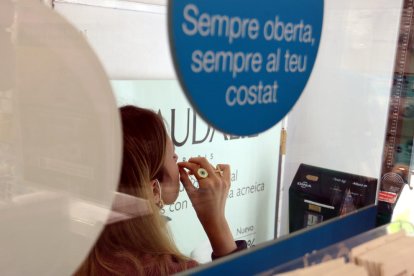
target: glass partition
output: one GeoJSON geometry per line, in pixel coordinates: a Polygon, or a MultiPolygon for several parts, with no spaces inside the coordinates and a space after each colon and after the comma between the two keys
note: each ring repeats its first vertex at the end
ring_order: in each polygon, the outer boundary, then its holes
{"type": "MultiPolygon", "coordinates": [[[[389,222],[393,211],[398,218],[412,217],[411,206],[404,207],[396,202],[410,202],[412,192],[407,186],[413,173],[414,101],[412,71],[412,37],[413,0],[394,0],[325,0],[322,35],[315,66],[300,99],[284,119],[267,131],[249,136],[237,136],[220,132],[202,120],[186,98],[175,73],[169,47],[167,20],[168,1],[158,0],[133,1],[119,0],[53,0],[49,11],[60,15],[73,25],[75,32],[66,31],[69,36],[88,42],[106,73],[103,85],[92,86],[105,73],[93,62],[98,76],[84,74],[85,65],[74,66],[58,75],[60,66],[47,68],[56,74],[40,73],[36,82],[54,90],[50,96],[58,102],[72,103],[73,90],[94,91],[93,95],[86,92],[77,98],[77,105],[87,108],[89,102],[102,116],[93,122],[105,143],[92,142],[92,127],[85,131],[89,145],[115,149],[112,138],[121,134],[114,120],[117,108],[128,105],[149,109],[161,117],[167,134],[156,134],[154,140],[165,137],[165,145],[149,146],[148,156],[162,155],[155,173],[131,170],[137,183],[147,183],[146,192],[132,193],[136,187],[119,187],[117,193],[109,193],[113,199],[112,210],[108,206],[108,193],[104,205],[95,204],[107,220],[104,229],[115,228],[139,217],[146,221],[155,217],[161,221],[151,223],[166,224],[173,239],[171,250],[191,266],[210,262],[216,257],[213,252],[216,234],[211,235],[211,230],[187,191],[202,191],[205,179],[214,175],[219,179],[228,171],[228,190],[224,192],[225,221],[212,232],[229,231],[232,239],[246,242],[246,247],[253,247],[347,214],[372,204],[379,205],[378,225],[389,222]],[[166,161],[170,150],[175,162],[188,162],[192,158],[202,157],[207,167],[200,166],[190,172],[189,180],[192,186],[185,186],[172,176],[169,184],[167,180],[170,175],[166,161]],[[176,198],[169,200],[168,185],[176,182],[176,198]],[[66,94],[59,94],[60,79],[65,87],[66,94]],[[102,107],[101,99],[108,97],[109,107],[102,107]],[[138,205],[149,212],[135,212],[138,205]],[[106,126],[116,134],[104,132],[106,126]],[[111,86],[113,95],[108,95],[111,86]]],[[[37,49],[46,57],[55,53],[54,49],[68,50],[63,43],[26,45],[32,27],[20,14],[14,14],[15,28],[23,31],[15,37],[10,36],[11,22],[1,22],[0,45],[8,53],[11,40],[25,59],[33,52],[30,70],[20,64],[14,75],[32,75],[37,49]]],[[[10,170],[7,164],[20,161],[7,159],[5,143],[11,136],[4,131],[10,124],[8,108],[12,102],[8,85],[0,76],[0,200],[10,197],[10,170]]],[[[102,162],[100,179],[106,175],[103,190],[126,180],[128,160],[124,159],[120,178],[116,181],[109,161],[97,153],[88,155],[77,149],[73,163],[89,158],[102,162]]],[[[51,138],[49,132],[37,132],[33,122],[30,127],[22,129],[17,139],[46,139],[58,149],[66,147],[51,138]]],[[[88,171],[69,163],[50,164],[43,159],[35,161],[24,155],[18,155],[22,162],[49,164],[58,173],[65,167],[89,177],[88,171]]],[[[63,126],[57,129],[63,137],[70,130],[77,130],[82,121],[57,117],[63,126]]],[[[110,238],[105,231],[99,236],[98,226],[92,233],[74,227],[74,235],[90,235],[88,240],[110,238]]],[[[47,115],[30,115],[24,101],[12,101],[21,108],[25,122],[47,115]]],[[[135,258],[119,252],[115,242],[103,258],[135,258]]],[[[118,229],[125,236],[147,237],[146,227],[130,232],[118,229]]],[[[25,92],[37,87],[24,78],[19,85],[25,92]]],[[[67,62],[81,58],[69,50],[63,53],[67,62]]],[[[91,260],[98,255],[96,245],[89,254],[84,248],[83,254],[91,260]]],[[[56,182],[68,187],[73,184],[58,176],[56,182]]],[[[151,158],[143,158],[142,167],[152,167],[151,158]]],[[[81,213],[85,205],[81,203],[70,210],[81,213]]],[[[75,189],[81,193],[89,183],[72,180],[83,184],[75,189]]],[[[23,15],[28,11],[22,0],[19,7],[23,15]]],[[[38,174],[36,181],[44,182],[47,175],[38,174]]],[[[0,71],[4,79],[10,80],[7,70],[0,71]]],[[[138,261],[148,253],[140,248],[138,261]]],[[[107,261],[117,271],[116,262],[107,261]]],[[[124,139],[124,157],[128,142],[124,139]]],[[[128,130],[124,121],[124,138],[128,130]]],[[[142,129],[143,136],[151,130],[142,129]]],[[[4,54],[6,61],[13,55],[4,54]]],[[[175,164],[173,170],[178,175],[178,168],[175,164]]],[[[117,166],[120,157],[112,163],[117,166]]]]}
{"type": "MultiPolygon", "coordinates": [[[[246,239],[251,246],[289,233],[289,217],[294,213],[289,205],[292,195],[291,186],[299,183],[293,179],[300,171],[301,164],[317,168],[318,180],[301,179],[301,210],[294,216],[301,216],[305,227],[341,214],[340,210],[353,210],[376,201],[375,192],[378,188],[383,161],[384,141],[389,114],[390,94],[392,90],[398,41],[402,39],[400,24],[404,1],[352,1],[345,3],[338,1],[325,1],[322,37],[316,63],[311,77],[301,98],[285,119],[272,129],[253,137],[234,137],[219,132],[204,123],[198,116],[184,97],[173,70],[168,43],[166,2],[144,2],[110,1],[106,5],[98,2],[87,6],[69,1],[55,1],[55,10],[62,14],[82,32],[96,51],[108,73],[119,105],[130,104],[151,108],[163,116],[180,160],[185,160],[192,156],[204,156],[214,165],[221,162],[230,163],[232,167],[232,184],[227,201],[226,213],[234,238],[246,239]],[[328,189],[322,194],[308,196],[306,189],[313,185],[320,185],[328,189]],[[106,18],[98,21],[92,18],[106,18]]],[[[181,188],[178,200],[165,208],[165,214],[173,220],[169,223],[179,248],[187,254],[196,254],[198,248],[208,248],[208,240],[199,223],[183,188],[181,188]]],[[[298,218],[290,217],[291,221],[298,218]]]]}

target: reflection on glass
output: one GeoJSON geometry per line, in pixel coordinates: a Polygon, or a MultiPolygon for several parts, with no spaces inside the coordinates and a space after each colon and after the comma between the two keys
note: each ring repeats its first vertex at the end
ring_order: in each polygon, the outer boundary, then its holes
{"type": "MultiPolygon", "coordinates": [[[[326,6],[323,36],[314,73],[300,101],[289,115],[287,128],[288,134],[286,155],[280,157],[282,164],[278,164],[280,125],[268,132],[251,137],[237,137],[220,133],[204,123],[184,99],[175,81],[114,81],[113,85],[120,105],[131,104],[152,109],[163,116],[180,162],[185,161],[194,156],[205,157],[211,164],[222,163],[231,164],[230,187],[227,199],[226,216],[234,239],[245,239],[251,246],[274,238],[275,226],[278,236],[289,233],[289,189],[295,174],[301,163],[374,178],[380,176],[381,156],[392,68],[400,9],[397,1],[355,1],[344,3],[339,1],[329,1],[326,6]],[[280,212],[275,214],[276,196],[280,196],[280,212]]],[[[122,9],[101,8],[82,5],[82,1],[56,1],[55,7],[72,20],[95,48],[112,79],[166,79],[164,73],[169,72],[168,78],[175,78],[169,59],[166,35],[165,12],[147,13],[142,10],[124,8],[135,6],[131,1],[105,1],[120,5],[122,9]]],[[[163,215],[172,219],[168,222],[179,251],[202,262],[210,260],[211,249],[206,235],[184,187],[179,186],[177,200],[167,202],[162,209],[163,215]],[[196,257],[201,250],[208,258],[196,257]]],[[[331,188],[325,190],[326,197],[324,203],[314,199],[301,200],[301,204],[307,205],[301,216],[301,227],[313,225],[326,219],[321,212],[333,212],[337,215],[345,214],[358,207],[359,200],[356,192],[343,186],[340,181],[325,184],[331,188]]],[[[92,176],[90,172],[83,167],[63,162],[59,163],[54,159],[42,159],[43,164],[61,173],[63,168],[69,167],[79,175],[92,176]]],[[[407,159],[406,153],[411,144],[403,143],[398,149],[402,161],[407,159]]],[[[404,116],[411,117],[410,104],[404,106],[404,116]]],[[[78,215],[80,220],[88,221],[85,217],[78,215]]],[[[158,213],[160,208],[150,210],[158,213]]],[[[170,195],[164,191],[162,197],[170,195]]]]}
{"type": "Polygon", "coordinates": [[[107,79],[98,61],[85,41],[75,29],[53,11],[42,5],[40,1],[22,0],[17,1],[5,0],[0,2],[0,216],[1,223],[0,234],[0,272],[5,275],[28,275],[67,274],[75,269],[89,249],[106,220],[108,213],[84,218],[90,208],[110,209],[120,161],[120,131],[115,102],[107,79]],[[87,202],[89,207],[82,208],[73,211],[78,202],[87,202]],[[81,228],[85,231],[75,231],[81,228]]]}

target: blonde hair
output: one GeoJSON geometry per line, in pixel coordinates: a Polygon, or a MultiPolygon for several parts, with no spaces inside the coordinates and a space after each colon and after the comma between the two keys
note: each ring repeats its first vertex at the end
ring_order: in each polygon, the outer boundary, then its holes
{"type": "Polygon", "coordinates": [[[151,270],[151,274],[164,275],[169,275],[169,263],[173,260],[184,270],[189,259],[180,253],[176,247],[167,228],[165,219],[159,213],[159,208],[155,203],[152,189],[150,184],[151,180],[162,178],[164,157],[166,149],[167,133],[161,117],[152,111],[132,106],[127,106],[120,109],[121,113],[123,130],[123,161],[118,191],[131,195],[147,199],[150,203],[152,214],[131,219],[106,226],[84,262],[74,275],[97,275],[100,271],[117,275],[122,275],[122,266],[126,264],[134,269],[134,275],[144,275],[146,271],[151,270]]]}

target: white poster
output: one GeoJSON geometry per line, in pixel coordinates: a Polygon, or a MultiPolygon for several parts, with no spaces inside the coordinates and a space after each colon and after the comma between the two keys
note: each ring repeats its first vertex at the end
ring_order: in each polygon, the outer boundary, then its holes
{"type": "MultiPolygon", "coordinates": [[[[241,137],[224,134],[207,125],[195,112],[183,94],[177,80],[124,80],[122,81],[111,81],[119,106],[130,104],[151,109],[162,114],[167,124],[168,130],[175,145],[179,160],[182,161],[194,156],[204,156],[214,165],[218,163],[227,163],[231,165],[232,174],[231,185],[226,207],[226,216],[235,239],[245,239],[250,246],[272,239],[274,235],[276,202],[279,146],[280,136],[280,124],[265,132],[258,135],[247,137],[241,137]]],[[[208,240],[183,187],[181,187],[179,196],[175,204],[164,207],[166,215],[172,218],[170,225],[176,242],[180,250],[185,254],[190,256],[192,251],[208,245],[208,240]]]]}

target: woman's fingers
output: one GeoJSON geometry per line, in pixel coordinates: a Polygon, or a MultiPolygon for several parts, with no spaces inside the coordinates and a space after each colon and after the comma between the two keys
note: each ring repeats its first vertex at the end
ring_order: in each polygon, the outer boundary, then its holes
{"type": "Polygon", "coordinates": [[[195,175],[198,180],[202,180],[207,178],[211,176],[216,179],[219,178],[219,179],[230,180],[231,172],[229,164],[219,164],[215,167],[208,162],[205,158],[201,157],[197,157],[195,158],[190,158],[188,162],[179,162],[178,165],[179,167],[183,167],[190,170],[191,174],[195,175]],[[199,171],[200,168],[205,170],[199,171]]]}
{"type": "Polygon", "coordinates": [[[209,176],[210,174],[214,174],[215,169],[214,168],[207,160],[206,158],[202,157],[192,157],[194,158],[190,158],[188,162],[191,163],[197,164],[200,167],[204,169],[208,172],[209,176]]]}
{"type": "Polygon", "coordinates": [[[185,162],[179,162],[178,165],[179,167],[188,169],[196,178],[199,184],[200,189],[201,188],[207,188],[207,186],[211,185],[216,183],[218,179],[218,176],[216,175],[214,167],[206,160],[205,161],[207,162],[191,162],[193,161],[185,162]]]}
{"type": "Polygon", "coordinates": [[[230,181],[231,174],[231,170],[229,165],[227,164],[217,164],[216,169],[216,174],[219,174],[224,180],[228,180],[230,181]]]}
{"type": "Polygon", "coordinates": [[[180,169],[181,168],[185,168],[189,170],[191,174],[196,174],[197,170],[201,167],[200,166],[194,163],[186,162],[179,162],[177,163],[180,169]]]}
{"type": "Polygon", "coordinates": [[[190,194],[196,190],[196,189],[192,183],[190,178],[189,178],[188,174],[185,170],[184,168],[179,166],[180,180],[188,194],[190,194]]]}

